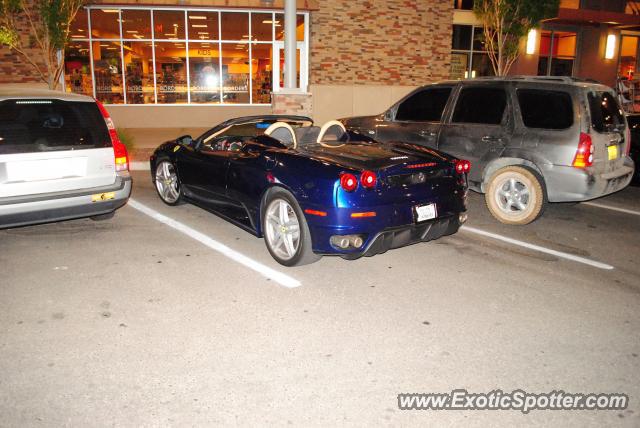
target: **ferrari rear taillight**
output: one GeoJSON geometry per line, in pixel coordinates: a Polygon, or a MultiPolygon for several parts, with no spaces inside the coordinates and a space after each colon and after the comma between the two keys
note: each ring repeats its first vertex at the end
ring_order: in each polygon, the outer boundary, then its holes
{"type": "Polygon", "coordinates": [[[593,165],[593,155],[594,149],[591,137],[590,135],[585,133],[581,133],[580,136],[578,148],[573,161],[572,166],[578,168],[582,168],[589,167],[593,165]]]}
{"type": "Polygon", "coordinates": [[[358,185],[358,181],[355,175],[354,175],[350,173],[343,173],[340,177],[340,184],[343,189],[348,192],[350,192],[355,191],[358,185]]]}
{"type": "Polygon", "coordinates": [[[114,124],[107,111],[99,101],[95,101],[105,121],[113,148],[114,152],[115,171],[117,172],[128,171],[129,167],[129,162],[128,153],[125,145],[120,141],[114,124]]]}
{"type": "Polygon", "coordinates": [[[377,181],[377,177],[375,173],[374,172],[365,170],[366,171],[363,171],[361,175],[360,180],[361,183],[364,188],[371,189],[375,187],[377,181]]]}
{"type": "Polygon", "coordinates": [[[455,169],[458,174],[469,173],[471,167],[471,163],[467,160],[463,160],[459,159],[455,161],[455,169]]]}

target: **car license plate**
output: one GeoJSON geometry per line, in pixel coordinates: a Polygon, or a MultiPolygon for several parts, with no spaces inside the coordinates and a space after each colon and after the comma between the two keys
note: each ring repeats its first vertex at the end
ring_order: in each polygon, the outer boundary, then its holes
{"type": "Polygon", "coordinates": [[[420,222],[436,218],[437,214],[436,208],[436,204],[432,204],[420,205],[415,207],[416,215],[416,222],[420,222]]]}
{"type": "Polygon", "coordinates": [[[618,146],[616,145],[610,145],[612,146],[608,146],[608,160],[613,160],[618,158],[618,146]]]}
{"type": "Polygon", "coordinates": [[[107,193],[95,194],[91,196],[92,200],[92,202],[100,202],[114,199],[115,197],[115,193],[113,192],[105,192],[107,193]]]}

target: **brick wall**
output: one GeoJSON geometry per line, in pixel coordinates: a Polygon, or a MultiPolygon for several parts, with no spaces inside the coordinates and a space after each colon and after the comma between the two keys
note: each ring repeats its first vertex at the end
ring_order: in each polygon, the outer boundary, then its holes
{"type": "MultiPolygon", "coordinates": [[[[4,45],[0,45],[0,84],[13,83],[34,83],[41,82],[39,75],[23,56],[16,53],[4,45]]],[[[25,46],[30,46],[30,27],[25,17],[19,20],[19,29],[22,36],[22,41],[25,46]]],[[[25,49],[32,60],[42,62],[42,58],[38,49],[25,49]]]]}
{"type": "Polygon", "coordinates": [[[389,0],[385,1],[363,0],[319,0],[319,11],[312,12],[310,70],[310,84],[352,85],[415,85],[449,78],[453,9],[450,0],[389,0]]]}

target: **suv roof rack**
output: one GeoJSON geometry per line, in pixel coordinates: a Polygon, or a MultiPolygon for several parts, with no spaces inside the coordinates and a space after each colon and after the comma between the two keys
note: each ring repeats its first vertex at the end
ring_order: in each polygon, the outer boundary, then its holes
{"type": "Polygon", "coordinates": [[[576,77],[568,76],[542,76],[520,75],[515,75],[513,76],[505,76],[501,77],[497,76],[487,76],[477,77],[476,80],[512,80],[535,81],[557,82],[572,83],[601,83],[596,80],[592,79],[585,79],[576,77]]]}

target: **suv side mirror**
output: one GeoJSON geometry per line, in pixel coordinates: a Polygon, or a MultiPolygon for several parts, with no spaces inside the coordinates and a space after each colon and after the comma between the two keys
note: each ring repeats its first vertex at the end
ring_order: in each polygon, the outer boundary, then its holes
{"type": "Polygon", "coordinates": [[[395,106],[385,112],[383,117],[385,121],[392,121],[393,119],[393,111],[395,106]]]}

